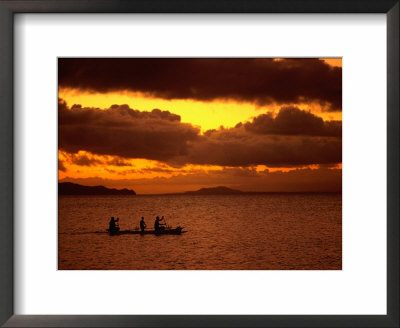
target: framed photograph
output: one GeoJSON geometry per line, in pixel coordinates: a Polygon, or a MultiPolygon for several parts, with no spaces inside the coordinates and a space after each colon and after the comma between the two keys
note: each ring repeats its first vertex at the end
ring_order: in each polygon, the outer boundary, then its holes
{"type": "Polygon", "coordinates": [[[58,270],[342,270],[342,129],[341,125],[342,83],[342,58],[58,58],[58,270]],[[110,97],[114,105],[104,108],[110,97]],[[320,76],[325,76],[326,86],[321,83],[320,76]]]}
{"type": "Polygon", "coordinates": [[[207,326],[324,327],[332,326],[377,327],[398,327],[399,189],[399,1],[278,1],[187,2],[29,1],[0,1],[1,125],[1,274],[0,323],[6,327],[70,326],[75,327],[207,326]]]}

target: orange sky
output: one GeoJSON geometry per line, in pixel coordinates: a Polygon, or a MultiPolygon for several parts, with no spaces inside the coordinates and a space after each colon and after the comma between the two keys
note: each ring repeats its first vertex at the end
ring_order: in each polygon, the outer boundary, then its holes
{"type": "MultiPolygon", "coordinates": [[[[164,97],[164,91],[157,94],[141,90],[104,90],[96,86],[99,90],[87,90],[80,86],[75,88],[73,82],[66,85],[59,84],[59,97],[65,104],[65,111],[59,111],[59,181],[69,181],[89,185],[103,185],[110,187],[134,189],[138,194],[179,192],[223,185],[247,191],[341,191],[341,156],[337,161],[326,149],[337,149],[338,132],[335,121],[341,122],[342,112],[338,110],[326,110],[326,105],[316,96],[299,97],[296,102],[283,103],[272,99],[265,102],[223,98],[205,99],[164,97]],[[118,134],[130,122],[135,144],[127,143],[119,150],[119,144],[108,147],[95,146],[89,136],[99,126],[105,120],[109,120],[103,131],[112,126],[118,134]],[[182,143],[171,155],[163,150],[171,145],[165,136],[154,140],[155,144],[165,143],[157,153],[147,155],[146,149],[139,151],[141,145],[135,143],[142,139],[142,125],[148,125],[143,129],[146,143],[161,131],[167,136],[169,130],[182,132],[173,137],[171,142],[182,143]],[[76,113],[77,117],[86,119],[89,114],[99,118],[94,127],[89,120],[83,134],[78,125],[71,127],[74,121],[70,116],[76,113]],[[117,110],[129,114],[130,119],[137,109],[138,120],[120,121],[112,114],[117,110]],[[238,147],[244,152],[253,147],[255,154],[246,154],[248,162],[232,155],[238,147]],[[264,156],[257,156],[264,144],[278,150],[264,156]],[[302,156],[307,149],[314,149],[321,153],[321,161],[312,154],[302,156]],[[300,133],[289,130],[301,119],[306,120],[295,129],[310,129],[300,133]],[[244,139],[248,142],[252,141],[251,147],[246,148],[244,142],[233,143],[244,139]],[[187,156],[187,147],[199,150],[187,156]],[[155,107],[160,110],[150,117],[152,111],[155,107]],[[297,134],[306,134],[301,140],[297,138],[297,134]],[[284,152],[289,152],[295,157],[285,156],[284,152]],[[217,156],[226,150],[227,156],[217,156]],[[187,142],[181,140],[189,135],[187,142]],[[203,150],[205,155],[197,157],[203,150]],[[310,144],[302,151],[304,144],[310,144]],[[210,160],[202,160],[209,155],[210,160]],[[279,154],[282,149],[282,156],[274,156],[279,154]],[[258,149],[253,144],[260,145],[258,149]],[[129,150],[130,145],[135,149],[129,150]]],[[[341,58],[323,60],[333,67],[341,67],[341,58]]],[[[112,133],[103,139],[98,139],[100,144],[112,140],[112,133]]],[[[340,131],[340,150],[341,154],[341,135],[340,131]]]]}

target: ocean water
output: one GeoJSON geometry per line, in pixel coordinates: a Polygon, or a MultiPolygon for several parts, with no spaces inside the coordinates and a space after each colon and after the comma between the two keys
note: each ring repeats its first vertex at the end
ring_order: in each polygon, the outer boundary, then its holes
{"type": "Polygon", "coordinates": [[[59,196],[58,239],[58,269],[63,270],[253,270],[340,270],[342,266],[342,195],[337,193],[272,193],[267,194],[213,195],[149,195],[127,196],[59,196]],[[152,229],[156,215],[165,217],[167,224],[174,227],[180,225],[188,232],[181,235],[130,235],[110,236],[106,233],[97,233],[106,231],[111,216],[119,217],[121,230],[133,229],[139,225],[140,216],[144,216],[147,226],[152,229]]]}

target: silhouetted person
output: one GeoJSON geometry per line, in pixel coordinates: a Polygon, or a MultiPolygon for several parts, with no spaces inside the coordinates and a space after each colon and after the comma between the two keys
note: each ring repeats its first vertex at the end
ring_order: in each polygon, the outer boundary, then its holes
{"type": "Polygon", "coordinates": [[[119,228],[116,223],[120,220],[119,219],[118,217],[116,221],[113,216],[112,218],[111,216],[111,219],[109,223],[109,232],[113,233],[119,231],[119,228]]]}
{"type": "Polygon", "coordinates": [[[110,231],[114,229],[115,229],[116,225],[114,217],[111,217],[110,221],[109,222],[109,229],[110,231]]]}
{"type": "Polygon", "coordinates": [[[144,231],[146,227],[146,225],[144,221],[144,217],[141,217],[140,226],[141,231],[144,232],[144,231]]]}
{"type": "Polygon", "coordinates": [[[164,219],[160,219],[157,215],[154,225],[155,232],[156,231],[160,231],[165,230],[164,224],[159,222],[163,220],[164,219]]]}

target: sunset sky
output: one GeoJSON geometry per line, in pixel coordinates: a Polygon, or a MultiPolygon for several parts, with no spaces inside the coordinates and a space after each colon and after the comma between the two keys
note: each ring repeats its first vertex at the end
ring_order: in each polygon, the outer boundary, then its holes
{"type": "Polygon", "coordinates": [[[58,63],[59,93],[58,113],[59,125],[59,182],[67,181],[87,185],[103,185],[108,187],[133,189],[139,194],[172,193],[222,185],[244,191],[342,191],[342,59],[269,59],[255,58],[227,59],[161,58],[60,58],[58,63]]]}

